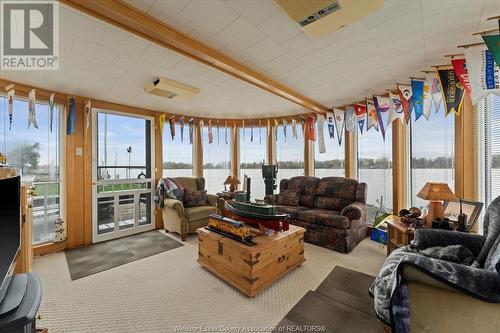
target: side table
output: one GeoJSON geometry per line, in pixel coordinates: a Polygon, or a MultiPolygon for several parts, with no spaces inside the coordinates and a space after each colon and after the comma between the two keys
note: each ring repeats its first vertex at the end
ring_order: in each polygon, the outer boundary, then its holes
{"type": "Polygon", "coordinates": [[[414,233],[415,229],[407,227],[401,223],[399,217],[395,217],[393,220],[386,221],[387,225],[387,256],[393,251],[398,248],[408,245],[412,241],[414,237],[414,233]]]}

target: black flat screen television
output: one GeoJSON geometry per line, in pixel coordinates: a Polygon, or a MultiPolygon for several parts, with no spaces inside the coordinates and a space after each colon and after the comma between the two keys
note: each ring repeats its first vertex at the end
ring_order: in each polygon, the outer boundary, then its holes
{"type": "Polygon", "coordinates": [[[20,250],[21,234],[21,227],[20,176],[17,177],[0,179],[0,304],[4,297],[13,273],[15,259],[20,250]]]}

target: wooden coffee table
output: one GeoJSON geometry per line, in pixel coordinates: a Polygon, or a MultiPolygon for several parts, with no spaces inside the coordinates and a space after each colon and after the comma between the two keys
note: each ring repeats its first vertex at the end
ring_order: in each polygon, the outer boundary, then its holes
{"type": "Polygon", "coordinates": [[[199,256],[197,261],[204,267],[248,296],[253,297],[275,281],[305,261],[304,254],[304,228],[291,225],[289,230],[270,236],[259,235],[252,239],[257,245],[249,246],[201,227],[197,230],[199,242],[199,256]]]}

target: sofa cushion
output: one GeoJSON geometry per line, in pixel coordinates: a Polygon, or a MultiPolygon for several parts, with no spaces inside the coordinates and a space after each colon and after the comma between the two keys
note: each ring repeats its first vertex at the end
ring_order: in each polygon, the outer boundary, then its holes
{"type": "Polygon", "coordinates": [[[275,202],[279,205],[292,206],[299,206],[300,194],[298,190],[288,190],[288,189],[280,192],[277,198],[277,202],[275,202]]]}
{"type": "Polygon", "coordinates": [[[197,178],[191,177],[174,177],[176,178],[172,178],[176,181],[176,183],[181,185],[185,190],[190,191],[203,190],[203,188],[198,188],[197,178]]]}
{"type": "Polygon", "coordinates": [[[323,209],[309,209],[309,210],[298,212],[298,219],[306,222],[320,225],[324,225],[332,227],[341,229],[345,229],[349,228],[349,221],[347,217],[341,216],[339,212],[323,209]]]}
{"type": "Polygon", "coordinates": [[[188,220],[189,221],[194,221],[206,218],[211,214],[213,214],[217,213],[217,208],[212,206],[200,206],[198,207],[189,207],[185,208],[185,213],[188,220]]]}
{"type": "Polygon", "coordinates": [[[308,208],[310,207],[300,206],[290,206],[280,205],[276,205],[276,208],[279,213],[282,213],[289,214],[291,219],[297,220],[299,212],[310,209],[308,208]]]}
{"type": "Polygon", "coordinates": [[[351,204],[351,201],[346,199],[340,198],[327,197],[321,196],[317,196],[315,204],[315,208],[326,209],[328,210],[339,211],[339,212],[343,210],[343,208],[351,204]]]}
{"type": "Polygon", "coordinates": [[[314,177],[300,176],[290,178],[287,182],[280,182],[280,187],[285,187],[289,190],[298,190],[300,194],[299,205],[305,206],[313,208],[316,195],[316,190],[319,180],[319,178],[314,177]]]}
{"type": "Polygon", "coordinates": [[[329,209],[339,211],[356,200],[356,197],[358,184],[357,180],[340,177],[323,177],[318,184],[316,194],[318,197],[315,204],[315,208],[329,209]]]}
{"type": "Polygon", "coordinates": [[[206,190],[200,191],[187,191],[187,189],[184,193],[184,206],[187,207],[195,207],[204,206],[208,205],[207,195],[207,191],[206,190]]]}

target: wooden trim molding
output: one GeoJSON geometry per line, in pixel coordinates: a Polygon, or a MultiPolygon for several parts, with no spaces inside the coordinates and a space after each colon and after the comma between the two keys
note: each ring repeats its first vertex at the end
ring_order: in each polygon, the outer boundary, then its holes
{"type": "Polygon", "coordinates": [[[63,241],[61,242],[56,242],[39,245],[33,247],[33,255],[36,256],[40,256],[56,252],[63,251],[67,249],[67,241],[63,241]]]}
{"type": "Polygon", "coordinates": [[[194,137],[192,149],[193,159],[192,157],[193,171],[193,177],[203,177],[203,153],[202,130],[202,126],[199,124],[195,124],[194,129],[194,137]]]}
{"type": "Polygon", "coordinates": [[[314,112],[328,112],[329,108],[289,87],[260,73],[215,49],[177,30],[163,22],[119,0],[60,0],[61,3],[126,31],[164,47],[191,59],[225,73],[283,98],[314,112]]]}
{"type": "MultiPolygon", "coordinates": [[[[160,115],[155,116],[155,177],[155,181],[153,186],[157,186],[160,179],[163,178],[163,141],[162,130],[159,126],[160,122],[159,119],[160,115]]],[[[155,205],[155,225],[157,229],[163,229],[162,210],[155,205]]]]}
{"type": "Polygon", "coordinates": [[[345,176],[347,178],[357,179],[357,132],[352,132],[345,130],[344,144],[345,148],[344,154],[345,176]]]}
{"type": "MultiPolygon", "coordinates": [[[[231,135],[232,139],[231,146],[231,158],[232,156],[231,164],[231,168],[232,176],[235,177],[241,181],[240,176],[240,153],[239,128],[235,126],[234,125],[231,129],[231,135]]],[[[239,188],[239,186],[236,187],[239,188]]]]}
{"type": "Polygon", "coordinates": [[[276,164],[277,162],[276,149],[276,144],[275,129],[270,120],[267,120],[266,126],[267,130],[267,162],[270,164],[276,164]]]}
{"type": "Polygon", "coordinates": [[[407,127],[397,120],[392,122],[392,172],[393,208],[393,212],[397,213],[402,209],[407,207],[408,181],[409,183],[407,168],[409,168],[407,149],[407,127]]]}
{"type": "MultiPolygon", "coordinates": [[[[307,176],[314,176],[314,146],[315,142],[308,139],[308,135],[306,134],[303,139],[304,141],[304,175],[307,176]]],[[[306,128],[306,133],[308,130],[306,126],[306,128]]]]}

